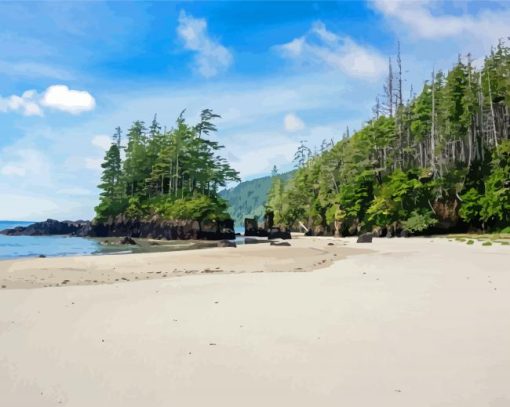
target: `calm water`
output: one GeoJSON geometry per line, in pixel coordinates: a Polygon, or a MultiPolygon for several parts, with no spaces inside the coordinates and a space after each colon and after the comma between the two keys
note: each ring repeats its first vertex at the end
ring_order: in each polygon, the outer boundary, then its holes
{"type": "MultiPolygon", "coordinates": [[[[25,257],[36,257],[40,255],[44,255],[49,257],[56,256],[84,255],[97,254],[150,252],[157,251],[176,251],[211,247],[211,244],[193,242],[173,241],[166,241],[154,246],[142,240],[138,241],[138,246],[123,246],[115,243],[106,245],[100,244],[100,240],[75,237],[61,236],[10,236],[0,235],[0,259],[5,259],[25,257]]],[[[9,229],[19,226],[27,226],[34,222],[0,221],[0,230],[9,229]]],[[[244,238],[235,239],[239,245],[244,243],[244,238]]]]}
{"type": "MultiPolygon", "coordinates": [[[[22,257],[32,257],[41,255],[50,256],[82,255],[95,253],[101,251],[101,247],[98,242],[88,239],[75,237],[57,236],[38,236],[34,237],[28,236],[10,236],[0,235],[0,259],[4,259],[22,257]]],[[[0,221],[0,230],[12,228],[18,226],[26,226],[32,223],[30,222],[0,221]]]]}

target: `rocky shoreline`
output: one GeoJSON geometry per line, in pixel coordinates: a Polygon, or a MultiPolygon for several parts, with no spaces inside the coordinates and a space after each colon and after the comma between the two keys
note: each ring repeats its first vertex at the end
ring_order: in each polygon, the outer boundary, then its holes
{"type": "Polygon", "coordinates": [[[235,239],[234,224],[232,220],[220,221],[192,221],[186,220],[168,221],[155,217],[150,220],[131,220],[120,216],[107,222],[83,221],[61,221],[50,219],[24,227],[20,226],[0,231],[0,234],[11,236],[38,236],[65,235],[81,237],[122,237],[159,239],[170,240],[212,240],[235,239]]]}

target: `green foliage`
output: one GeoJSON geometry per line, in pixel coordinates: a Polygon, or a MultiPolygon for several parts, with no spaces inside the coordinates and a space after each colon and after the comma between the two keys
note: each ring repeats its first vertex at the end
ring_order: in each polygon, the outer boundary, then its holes
{"type": "Polygon", "coordinates": [[[404,229],[412,233],[421,232],[425,231],[437,223],[437,219],[435,219],[433,213],[430,211],[418,211],[416,210],[411,213],[411,216],[406,220],[402,222],[404,229]]]}
{"type": "MultiPolygon", "coordinates": [[[[265,209],[268,199],[268,194],[272,186],[273,176],[264,177],[242,182],[232,188],[220,191],[219,195],[227,201],[229,205],[228,211],[231,217],[235,222],[236,225],[244,225],[244,218],[251,218],[262,219],[265,213],[265,209]]],[[[281,180],[283,184],[291,178],[294,172],[285,173],[277,175],[281,180]]]]}
{"type": "Polygon", "coordinates": [[[481,196],[479,192],[474,188],[470,188],[466,193],[461,196],[462,200],[462,205],[459,210],[459,214],[463,220],[469,223],[473,223],[480,219],[481,210],[482,210],[481,196]]]}
{"type": "Polygon", "coordinates": [[[295,157],[298,169],[286,185],[275,184],[270,194],[270,204],[280,221],[295,226],[301,221],[311,227],[320,225],[331,232],[341,221],[343,230],[358,230],[373,226],[402,226],[413,233],[422,232],[435,225],[444,228],[458,224],[459,217],[469,226],[491,230],[499,230],[510,225],[510,135],[508,125],[510,117],[510,49],[501,41],[486,59],[481,70],[474,69],[468,57],[466,62],[460,58],[449,72],[434,72],[419,94],[406,103],[395,97],[395,88],[389,89],[388,84],[397,78],[389,76],[385,88],[386,100],[374,109],[375,115],[362,129],[334,144],[323,143],[320,154],[311,154],[314,149],[301,142],[295,157]]]}
{"type": "Polygon", "coordinates": [[[492,170],[485,182],[485,193],[481,200],[482,209],[480,214],[483,221],[490,222],[500,225],[506,225],[510,224],[510,141],[507,140],[499,146],[494,153],[494,157],[492,163],[492,170]]]}
{"type": "Polygon", "coordinates": [[[157,213],[170,219],[217,219],[227,217],[225,201],[218,197],[218,189],[225,186],[228,182],[240,180],[238,174],[218,152],[223,148],[218,142],[205,138],[217,130],[213,120],[220,116],[206,108],[202,113],[198,124],[191,126],[186,123],[182,112],[176,122],[176,127],[163,133],[155,115],[148,130],[142,121],[135,121],[127,133],[127,146],[122,146],[122,136],[120,128],[116,129],[112,145],[105,156],[100,187],[100,202],[96,209],[96,219],[103,221],[123,213],[127,218],[139,219],[149,217],[157,213]],[[120,152],[123,148],[125,152],[125,158],[122,163],[120,152]]]}
{"type": "Polygon", "coordinates": [[[230,217],[227,211],[227,205],[226,201],[219,197],[212,197],[204,195],[200,195],[192,198],[178,199],[175,200],[169,199],[158,200],[153,203],[157,213],[168,219],[178,219],[183,220],[190,219],[202,221],[203,220],[222,220],[229,219],[230,217]]]}

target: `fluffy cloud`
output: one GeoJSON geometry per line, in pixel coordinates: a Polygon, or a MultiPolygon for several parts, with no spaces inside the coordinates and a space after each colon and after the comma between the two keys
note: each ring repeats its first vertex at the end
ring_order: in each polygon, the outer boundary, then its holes
{"type": "Polygon", "coordinates": [[[384,74],[386,67],[386,60],[376,51],[370,48],[362,46],[347,36],[342,37],[328,30],[324,24],[320,21],[313,24],[311,28],[306,34],[287,43],[275,47],[282,56],[302,63],[306,65],[325,65],[331,68],[339,70],[352,77],[371,80],[379,79],[384,74]]]}
{"type": "Polygon", "coordinates": [[[41,105],[51,108],[74,114],[78,114],[85,111],[89,111],[95,109],[95,99],[89,92],[85,91],[72,90],[64,85],[51,85],[44,93],[41,100],[41,105]]]}
{"type": "Polygon", "coordinates": [[[372,3],[374,8],[395,24],[395,28],[404,29],[406,33],[422,39],[436,40],[448,38],[454,38],[482,44],[486,47],[494,44],[500,39],[507,38],[509,33],[508,24],[510,17],[510,8],[507,4],[500,10],[483,9],[475,15],[465,14],[458,15],[450,14],[440,9],[440,2],[425,1],[385,0],[376,0],[372,3]]]}
{"type": "Polygon", "coordinates": [[[20,111],[26,116],[42,116],[43,112],[38,103],[36,90],[29,90],[24,92],[21,96],[13,95],[3,98],[5,97],[0,96],[0,112],[20,111]]]}
{"type": "Polygon", "coordinates": [[[294,132],[299,131],[304,129],[305,125],[303,121],[296,115],[292,113],[290,113],[285,115],[284,120],[284,127],[286,131],[290,132],[294,132]]]}
{"type": "Polygon", "coordinates": [[[95,99],[89,92],[73,90],[64,85],[52,85],[40,96],[36,90],[27,90],[21,96],[13,95],[6,97],[0,96],[0,112],[19,111],[26,116],[43,116],[43,108],[49,108],[62,111],[73,114],[78,114],[85,111],[89,111],[95,109],[95,99]]]}
{"type": "Polygon", "coordinates": [[[225,70],[232,64],[233,60],[231,52],[217,41],[211,38],[207,31],[207,23],[205,19],[199,19],[187,14],[182,10],[179,16],[179,23],[176,31],[183,42],[185,48],[195,52],[195,62],[197,70],[201,75],[207,78],[212,77],[225,70]]]}
{"type": "Polygon", "coordinates": [[[110,148],[111,144],[111,137],[110,137],[106,135],[97,135],[92,138],[91,144],[95,146],[104,150],[108,150],[110,148]]]}

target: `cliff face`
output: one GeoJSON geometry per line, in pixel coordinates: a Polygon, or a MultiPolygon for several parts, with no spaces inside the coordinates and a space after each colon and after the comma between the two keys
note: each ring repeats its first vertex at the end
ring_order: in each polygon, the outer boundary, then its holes
{"type": "Polygon", "coordinates": [[[104,223],[92,223],[88,227],[83,229],[80,235],[92,237],[115,237],[128,236],[136,238],[145,238],[175,240],[201,239],[208,240],[235,239],[234,224],[232,220],[212,222],[214,221],[198,221],[182,220],[168,221],[155,217],[151,220],[145,221],[126,219],[121,216],[104,223]]]}
{"type": "Polygon", "coordinates": [[[185,220],[167,221],[156,217],[147,221],[127,219],[120,216],[103,223],[83,221],[72,222],[68,221],[59,221],[50,219],[25,227],[18,227],[1,231],[1,234],[12,236],[70,235],[84,237],[119,237],[126,236],[138,238],[147,238],[173,240],[201,239],[208,240],[235,239],[234,224],[232,220],[222,221],[195,221],[185,220]]]}

